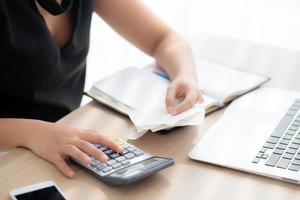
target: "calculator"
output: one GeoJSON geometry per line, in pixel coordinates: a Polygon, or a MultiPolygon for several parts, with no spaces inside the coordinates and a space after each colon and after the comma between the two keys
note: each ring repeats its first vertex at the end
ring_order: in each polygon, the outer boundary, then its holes
{"type": "Polygon", "coordinates": [[[90,165],[88,166],[82,164],[78,161],[71,159],[71,162],[90,173],[92,175],[110,185],[121,185],[128,184],[134,182],[158,172],[161,170],[174,165],[174,160],[170,158],[155,156],[145,152],[135,146],[118,139],[114,141],[121,145],[125,150],[121,153],[117,153],[110,149],[102,145],[94,144],[96,148],[97,148],[103,152],[108,156],[108,161],[105,163],[100,162],[100,161],[93,157],[91,157],[92,161],[90,165]]]}

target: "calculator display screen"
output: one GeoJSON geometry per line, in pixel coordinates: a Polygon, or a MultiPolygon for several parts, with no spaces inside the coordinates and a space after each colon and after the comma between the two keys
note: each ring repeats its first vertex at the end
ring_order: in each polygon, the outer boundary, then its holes
{"type": "Polygon", "coordinates": [[[55,200],[65,200],[65,199],[56,188],[57,187],[52,186],[50,187],[44,188],[37,190],[21,194],[15,196],[16,199],[19,200],[55,200]]]}

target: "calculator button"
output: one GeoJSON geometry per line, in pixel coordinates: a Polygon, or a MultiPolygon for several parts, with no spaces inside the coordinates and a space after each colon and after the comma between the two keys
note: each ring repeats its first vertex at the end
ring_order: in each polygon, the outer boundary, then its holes
{"type": "Polygon", "coordinates": [[[122,166],[121,163],[117,163],[113,165],[112,166],[113,169],[117,169],[121,167],[122,166]]]}
{"type": "Polygon", "coordinates": [[[126,159],[124,156],[119,156],[121,157],[117,157],[115,160],[119,162],[120,162],[126,159]]]}
{"type": "Polygon", "coordinates": [[[105,169],[104,167],[101,171],[104,173],[106,173],[112,170],[112,168],[110,167],[106,167],[105,169]]]}
{"type": "Polygon", "coordinates": [[[114,159],[120,156],[118,153],[113,153],[109,155],[110,158],[114,159]]]}
{"type": "Polygon", "coordinates": [[[131,146],[132,147],[127,148],[127,150],[131,152],[136,150],[136,148],[131,146]]]}
{"type": "Polygon", "coordinates": [[[94,144],[95,147],[98,148],[102,147],[102,145],[98,144],[94,144]]]}
{"type": "Polygon", "coordinates": [[[109,149],[109,150],[104,151],[105,154],[107,155],[112,153],[113,151],[109,149]]]}
{"type": "Polygon", "coordinates": [[[103,151],[108,150],[108,148],[103,146],[99,148],[102,152],[103,151]]]}
{"type": "Polygon", "coordinates": [[[117,160],[110,160],[105,163],[108,165],[112,165],[118,162],[115,161],[117,160]]]}
{"type": "Polygon", "coordinates": [[[136,156],[132,153],[127,153],[129,154],[124,155],[127,159],[131,159],[135,157],[136,156]]]}
{"type": "Polygon", "coordinates": [[[93,161],[92,161],[91,165],[92,167],[96,167],[96,165],[100,164],[100,161],[96,160],[95,160],[93,161]]]}
{"type": "Polygon", "coordinates": [[[121,164],[124,166],[129,164],[131,163],[127,160],[123,160],[122,162],[121,160],[121,164]]]}
{"type": "Polygon", "coordinates": [[[107,167],[108,166],[104,163],[101,163],[97,165],[96,166],[97,169],[102,171],[103,169],[107,167]]]}
{"type": "Polygon", "coordinates": [[[123,155],[128,153],[130,152],[126,149],[124,149],[122,153],[123,155]]]}
{"type": "Polygon", "coordinates": [[[139,156],[144,154],[143,151],[139,150],[137,150],[133,152],[135,155],[135,156],[139,156]]]}

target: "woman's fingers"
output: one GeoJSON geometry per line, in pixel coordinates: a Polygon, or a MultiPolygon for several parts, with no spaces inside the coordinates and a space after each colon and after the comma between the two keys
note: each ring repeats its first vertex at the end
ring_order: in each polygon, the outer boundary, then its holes
{"type": "Polygon", "coordinates": [[[172,113],[175,105],[176,95],[176,87],[174,86],[170,86],[169,88],[168,86],[166,97],[166,101],[167,109],[168,113],[172,113]]]}
{"type": "Polygon", "coordinates": [[[50,160],[64,175],[70,178],[74,177],[75,175],[75,174],[74,170],[69,167],[64,159],[59,155],[56,156],[58,157],[56,157],[52,160],[50,160]]]}
{"type": "Polygon", "coordinates": [[[90,143],[95,144],[100,144],[109,148],[116,152],[120,153],[123,152],[123,148],[119,145],[116,143],[115,143],[107,138],[101,135],[96,132],[92,131],[85,131],[87,132],[81,135],[81,139],[82,139],[90,143]]]}
{"type": "Polygon", "coordinates": [[[76,160],[80,162],[85,165],[89,165],[91,163],[91,159],[90,158],[87,154],[84,153],[75,146],[73,145],[66,145],[64,148],[64,149],[62,153],[67,156],[71,157],[76,160]]]}
{"type": "Polygon", "coordinates": [[[183,112],[190,108],[194,106],[194,105],[197,101],[198,100],[198,96],[195,92],[191,92],[187,94],[182,102],[175,106],[174,110],[172,114],[174,114],[175,116],[175,114],[183,112]]]}
{"type": "Polygon", "coordinates": [[[83,140],[79,140],[75,142],[74,141],[74,145],[81,150],[89,155],[90,155],[94,157],[98,160],[102,162],[106,162],[108,159],[108,158],[102,151],[98,149],[93,145],[88,142],[87,142],[83,140]]]}

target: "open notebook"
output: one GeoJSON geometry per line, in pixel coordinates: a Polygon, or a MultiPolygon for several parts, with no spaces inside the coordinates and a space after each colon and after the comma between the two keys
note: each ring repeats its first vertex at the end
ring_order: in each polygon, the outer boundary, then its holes
{"type": "MultiPolygon", "coordinates": [[[[95,100],[108,106],[126,115],[130,109],[136,109],[155,108],[164,106],[167,87],[168,87],[169,81],[166,77],[159,75],[157,68],[153,65],[142,69],[133,67],[126,68],[99,81],[94,84],[90,90],[85,93],[95,100]]],[[[222,107],[239,96],[255,89],[269,80],[269,78],[264,76],[259,75],[233,68],[208,62],[203,60],[197,60],[197,71],[199,82],[199,87],[201,87],[204,93],[204,100],[203,105],[205,108],[207,114],[222,107]]]]}

